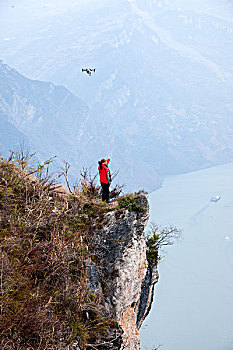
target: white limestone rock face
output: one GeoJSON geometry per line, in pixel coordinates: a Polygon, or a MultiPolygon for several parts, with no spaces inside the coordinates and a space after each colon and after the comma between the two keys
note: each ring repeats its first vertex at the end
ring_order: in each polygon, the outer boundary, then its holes
{"type": "Polygon", "coordinates": [[[140,328],[142,322],[148,313],[152,302],[154,285],[158,279],[157,266],[149,266],[146,255],[146,244],[144,236],[144,230],[149,217],[149,206],[146,197],[141,193],[137,199],[142,210],[136,212],[125,209],[111,211],[106,215],[107,223],[101,233],[102,245],[100,254],[102,257],[102,271],[98,272],[98,268],[90,267],[90,288],[96,293],[105,293],[106,307],[111,315],[117,320],[123,331],[121,346],[119,349],[136,350],[140,350],[140,341],[138,329],[140,328]]]}

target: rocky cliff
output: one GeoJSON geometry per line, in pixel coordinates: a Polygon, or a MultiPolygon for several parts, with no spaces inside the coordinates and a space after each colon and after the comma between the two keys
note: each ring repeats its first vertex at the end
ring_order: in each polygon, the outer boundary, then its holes
{"type": "Polygon", "coordinates": [[[121,349],[135,350],[140,348],[140,342],[138,330],[149,311],[153,297],[154,284],[158,281],[158,277],[157,266],[149,266],[146,254],[146,244],[144,236],[144,232],[149,216],[149,206],[145,195],[141,194],[137,199],[137,204],[140,210],[136,211],[125,209],[119,211],[118,208],[106,214],[106,218],[107,222],[99,237],[101,239],[102,245],[99,250],[101,258],[101,265],[103,269],[100,274],[97,267],[92,264],[90,271],[90,289],[97,294],[105,294],[106,307],[122,328],[123,332],[121,349]],[[101,284],[99,275],[104,276],[104,288],[101,284]]]}
{"type": "Polygon", "coordinates": [[[0,299],[2,306],[0,327],[1,349],[10,350],[17,348],[22,350],[31,349],[76,350],[106,349],[119,350],[140,350],[140,342],[138,330],[149,311],[153,297],[153,288],[158,279],[157,266],[147,262],[147,250],[144,231],[149,215],[149,206],[145,195],[141,193],[120,197],[108,205],[99,201],[98,188],[94,188],[85,183],[84,187],[73,193],[56,186],[49,178],[34,178],[25,170],[8,161],[0,160],[0,196],[1,290],[0,299]]]}

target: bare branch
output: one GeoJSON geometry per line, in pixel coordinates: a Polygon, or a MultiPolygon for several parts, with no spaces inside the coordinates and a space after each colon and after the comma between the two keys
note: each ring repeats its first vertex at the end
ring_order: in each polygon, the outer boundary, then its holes
{"type": "Polygon", "coordinates": [[[176,227],[170,226],[160,229],[158,225],[156,223],[152,222],[150,226],[150,230],[149,234],[146,235],[146,243],[148,248],[147,253],[147,257],[150,264],[155,265],[162,258],[159,256],[159,252],[163,247],[173,245],[175,241],[179,240],[181,237],[181,230],[177,229],[176,227]]]}

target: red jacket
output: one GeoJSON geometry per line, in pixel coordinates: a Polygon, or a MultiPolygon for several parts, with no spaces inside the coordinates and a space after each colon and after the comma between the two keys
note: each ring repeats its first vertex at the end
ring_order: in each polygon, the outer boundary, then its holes
{"type": "Polygon", "coordinates": [[[107,165],[108,165],[110,161],[110,159],[107,159],[106,163],[108,164],[106,165],[107,164],[102,164],[102,169],[100,168],[100,164],[98,168],[100,177],[100,182],[102,183],[106,183],[106,184],[110,183],[111,174],[110,171],[107,165]]]}

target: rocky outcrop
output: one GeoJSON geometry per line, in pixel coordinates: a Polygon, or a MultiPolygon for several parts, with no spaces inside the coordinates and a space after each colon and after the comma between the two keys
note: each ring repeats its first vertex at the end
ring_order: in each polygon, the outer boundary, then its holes
{"type": "Polygon", "coordinates": [[[46,348],[61,350],[124,350],[140,350],[140,342],[138,329],[149,310],[153,295],[153,288],[157,275],[152,253],[153,243],[147,255],[144,233],[149,214],[148,202],[143,194],[128,195],[120,197],[112,204],[102,203],[98,197],[87,197],[84,190],[74,195],[65,188],[59,187],[50,180],[34,178],[31,172],[26,171],[8,160],[0,159],[0,215],[1,223],[0,232],[2,260],[1,265],[3,279],[1,285],[6,309],[1,320],[1,349],[33,349],[46,348]],[[15,213],[15,219],[11,216],[15,213]]]}
{"type": "Polygon", "coordinates": [[[138,201],[140,208],[139,212],[126,209],[117,209],[109,212],[106,216],[106,223],[99,236],[102,243],[98,255],[100,256],[102,269],[101,271],[93,262],[89,265],[90,287],[93,293],[105,295],[105,307],[108,311],[117,321],[123,331],[122,337],[122,341],[120,349],[135,350],[140,350],[140,341],[138,329],[140,328],[142,322],[148,313],[152,302],[154,285],[158,279],[157,266],[149,266],[146,255],[146,244],[144,236],[144,230],[149,217],[149,206],[146,198],[143,194],[139,194],[138,201]]]}

